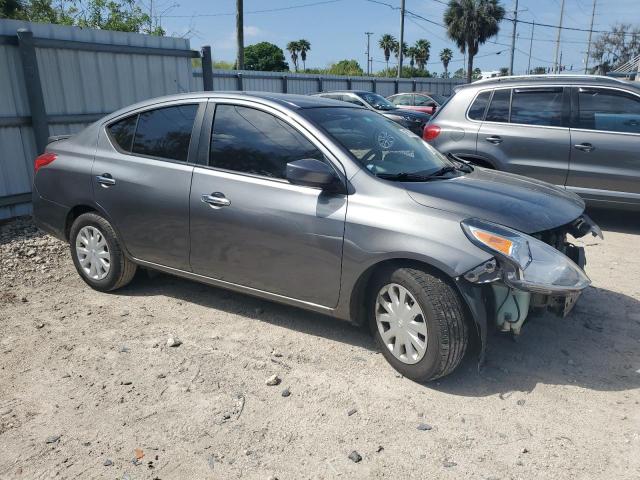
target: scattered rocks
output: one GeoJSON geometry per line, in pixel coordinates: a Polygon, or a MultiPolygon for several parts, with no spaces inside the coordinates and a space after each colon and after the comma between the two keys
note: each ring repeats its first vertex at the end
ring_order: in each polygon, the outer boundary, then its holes
{"type": "Polygon", "coordinates": [[[35,328],[38,329],[40,329],[44,327],[45,325],[45,323],[43,322],[39,322],[35,324],[35,328]]]}
{"type": "Polygon", "coordinates": [[[121,381],[120,384],[125,386],[132,385],[132,381],[128,380],[124,380],[126,381],[121,381]]]}
{"type": "Polygon", "coordinates": [[[169,337],[166,344],[169,347],[177,347],[181,345],[182,343],[182,341],[176,337],[169,337]]]}
{"type": "Polygon", "coordinates": [[[211,470],[214,470],[215,463],[215,457],[211,454],[207,456],[207,462],[211,470]]]}
{"type": "Polygon", "coordinates": [[[516,402],[518,406],[524,406],[526,402],[524,399],[521,399],[516,402]]]}
{"type": "Polygon", "coordinates": [[[103,463],[103,465],[109,467],[107,466],[111,466],[113,465],[113,461],[109,459],[105,459],[103,463]]]}
{"type": "Polygon", "coordinates": [[[521,453],[524,454],[529,453],[529,451],[525,446],[523,449],[522,447],[521,453]]]}
{"type": "Polygon", "coordinates": [[[284,397],[289,397],[291,394],[291,392],[289,388],[288,387],[284,389],[281,394],[283,398],[284,397]]]}
{"type": "Polygon", "coordinates": [[[418,430],[423,431],[428,431],[432,430],[433,427],[431,425],[424,423],[420,423],[417,427],[418,430]]]}
{"type": "Polygon", "coordinates": [[[348,458],[354,462],[355,463],[359,463],[362,459],[362,457],[358,452],[354,450],[349,454],[348,458]]]}
{"type": "Polygon", "coordinates": [[[384,447],[380,445],[379,445],[376,450],[376,453],[382,453],[380,452],[384,451],[384,447]]]}
{"type": "Polygon", "coordinates": [[[355,414],[358,410],[355,408],[353,408],[351,409],[347,412],[348,417],[349,416],[351,416],[355,414]]]}
{"type": "Polygon", "coordinates": [[[3,416],[8,415],[12,412],[12,408],[7,407],[7,408],[0,409],[0,416],[3,416]]]}
{"type": "Polygon", "coordinates": [[[46,438],[45,443],[50,444],[56,443],[60,440],[61,436],[62,435],[53,435],[46,438]]]}
{"type": "Polygon", "coordinates": [[[269,386],[276,386],[280,384],[281,383],[281,379],[278,375],[274,374],[266,380],[266,385],[269,386]]]}
{"type": "Polygon", "coordinates": [[[457,466],[457,463],[452,461],[447,460],[443,462],[443,466],[446,468],[451,468],[457,466]]]}

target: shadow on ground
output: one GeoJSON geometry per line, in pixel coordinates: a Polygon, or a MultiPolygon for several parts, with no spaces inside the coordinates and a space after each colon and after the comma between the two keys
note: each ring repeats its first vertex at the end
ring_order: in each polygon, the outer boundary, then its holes
{"type": "Polygon", "coordinates": [[[640,212],[635,211],[615,210],[596,208],[588,208],[586,213],[604,230],[632,234],[640,234],[640,212]]]}
{"type": "MultiPolygon", "coordinates": [[[[632,312],[640,312],[640,302],[634,298],[604,289],[589,288],[570,316],[564,319],[547,314],[532,318],[516,342],[512,337],[496,333],[489,336],[486,363],[479,371],[477,361],[477,351],[471,351],[457,370],[450,376],[424,386],[456,395],[467,396],[483,396],[520,391],[531,391],[539,384],[573,385],[591,390],[620,391],[640,388],[640,354],[637,347],[640,336],[640,319],[632,312]]],[[[253,318],[258,329],[258,322],[265,322],[312,336],[317,336],[375,351],[376,345],[368,331],[329,317],[166,275],[150,278],[143,273],[128,287],[118,293],[134,296],[165,295],[204,306],[253,318]]]]}

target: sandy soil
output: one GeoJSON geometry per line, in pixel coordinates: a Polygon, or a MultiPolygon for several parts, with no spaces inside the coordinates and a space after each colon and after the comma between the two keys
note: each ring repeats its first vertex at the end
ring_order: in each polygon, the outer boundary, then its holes
{"type": "Polygon", "coordinates": [[[588,270],[593,282],[569,317],[562,320],[548,314],[531,320],[519,340],[492,334],[487,364],[478,372],[475,356],[469,355],[457,372],[441,381],[423,386],[398,376],[377,351],[367,332],[325,317],[164,275],[151,278],[142,271],[130,286],[111,295],[91,291],[75,273],[66,245],[38,233],[26,219],[0,225],[0,478],[217,479],[391,478],[492,479],[640,479],[640,217],[605,213],[595,217],[605,226],[605,241],[586,239],[588,270]],[[266,386],[266,380],[275,373],[283,380],[278,386],[266,386]],[[167,347],[170,336],[182,341],[181,346],[167,347]],[[420,431],[421,423],[433,428],[420,431]]]}

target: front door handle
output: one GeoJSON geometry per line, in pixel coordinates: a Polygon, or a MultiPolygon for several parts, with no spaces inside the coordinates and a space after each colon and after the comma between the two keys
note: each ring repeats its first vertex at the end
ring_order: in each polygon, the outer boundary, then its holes
{"type": "Polygon", "coordinates": [[[212,208],[217,209],[223,207],[229,206],[231,204],[230,200],[225,197],[223,193],[219,192],[215,192],[211,194],[201,194],[201,201],[210,205],[212,208]]]}
{"type": "Polygon", "coordinates": [[[590,143],[580,143],[582,144],[578,144],[574,145],[574,148],[586,152],[590,152],[594,150],[596,148],[590,143]]]}
{"type": "Polygon", "coordinates": [[[108,173],[104,173],[104,174],[96,176],[96,179],[98,183],[99,184],[104,188],[115,185],[116,184],[116,180],[108,173]]]}
{"type": "Polygon", "coordinates": [[[499,144],[503,142],[503,140],[500,136],[494,135],[491,136],[487,137],[486,136],[485,140],[493,144],[499,144]]]}

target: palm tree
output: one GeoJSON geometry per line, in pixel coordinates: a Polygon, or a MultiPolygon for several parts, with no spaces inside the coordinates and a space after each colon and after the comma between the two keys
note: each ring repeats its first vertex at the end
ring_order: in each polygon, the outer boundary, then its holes
{"type": "Polygon", "coordinates": [[[296,73],[298,70],[298,54],[300,50],[300,46],[298,41],[292,41],[288,43],[286,48],[290,54],[296,73]]]}
{"type": "MultiPolygon", "coordinates": [[[[399,43],[397,40],[394,44],[392,51],[397,60],[399,57],[399,43]]],[[[402,53],[404,58],[407,55],[408,45],[406,42],[403,42],[402,49],[402,53]]]]}
{"type": "Polygon", "coordinates": [[[303,70],[306,71],[306,64],[307,52],[311,49],[311,45],[309,41],[305,39],[301,39],[297,41],[299,49],[300,55],[300,57],[303,62],[303,70]]]}
{"type": "Polygon", "coordinates": [[[406,54],[410,61],[409,62],[409,63],[412,69],[413,68],[417,57],[419,57],[419,52],[417,48],[415,47],[409,47],[406,52],[406,54]]]}
{"type": "Polygon", "coordinates": [[[453,56],[453,53],[451,49],[447,48],[444,48],[440,53],[440,60],[442,61],[444,68],[444,73],[445,78],[448,78],[448,66],[453,56]]]}
{"type": "Polygon", "coordinates": [[[505,17],[505,11],[498,0],[450,0],[444,15],[444,22],[447,27],[448,36],[455,41],[461,52],[468,54],[468,62],[466,76],[466,81],[470,83],[473,70],[473,58],[478,52],[479,46],[498,33],[500,21],[505,17]]]}
{"type": "Polygon", "coordinates": [[[379,41],[379,48],[383,49],[386,64],[387,66],[387,71],[389,68],[389,61],[391,53],[394,49],[397,42],[393,36],[389,34],[383,34],[379,41]]]}
{"type": "Polygon", "coordinates": [[[424,70],[425,66],[429,59],[430,55],[430,42],[425,39],[420,39],[416,41],[414,49],[415,48],[418,53],[416,57],[416,62],[420,70],[424,70]]]}

